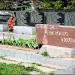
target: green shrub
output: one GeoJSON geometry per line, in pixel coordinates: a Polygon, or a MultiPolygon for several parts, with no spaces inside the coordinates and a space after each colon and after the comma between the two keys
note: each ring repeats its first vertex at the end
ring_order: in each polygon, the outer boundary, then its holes
{"type": "Polygon", "coordinates": [[[1,45],[2,44],[11,45],[24,47],[31,48],[36,48],[38,45],[35,39],[31,39],[27,40],[21,39],[17,40],[13,39],[8,38],[10,39],[6,39],[0,40],[1,45]]]}

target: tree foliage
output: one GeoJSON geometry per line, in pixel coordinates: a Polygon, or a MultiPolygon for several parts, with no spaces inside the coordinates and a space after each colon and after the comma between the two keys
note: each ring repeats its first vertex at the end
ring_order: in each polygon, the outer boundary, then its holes
{"type": "MultiPolygon", "coordinates": [[[[75,9],[75,0],[37,0],[37,3],[36,8],[43,9],[75,9]]],[[[6,10],[4,9],[8,10],[9,8],[9,10],[16,9],[17,10],[19,8],[24,10],[28,7],[31,7],[31,2],[33,1],[29,0],[0,0],[0,9],[6,10]]]]}
{"type": "Polygon", "coordinates": [[[41,9],[75,9],[75,0],[43,0],[39,7],[41,9]]]}
{"type": "Polygon", "coordinates": [[[66,9],[75,9],[75,0],[72,0],[68,2],[67,7],[64,8],[66,9]]]}
{"type": "Polygon", "coordinates": [[[25,7],[30,6],[30,0],[0,0],[0,9],[6,10],[10,10],[19,9],[17,8],[23,9],[25,7]]]}
{"type": "Polygon", "coordinates": [[[54,7],[52,8],[57,9],[61,9],[63,4],[61,0],[58,0],[54,2],[54,7]]]}

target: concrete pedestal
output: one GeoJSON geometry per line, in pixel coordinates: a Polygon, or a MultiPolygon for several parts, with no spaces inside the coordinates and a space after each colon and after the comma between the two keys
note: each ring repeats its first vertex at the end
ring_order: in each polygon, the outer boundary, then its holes
{"type": "Polygon", "coordinates": [[[60,47],[56,46],[47,45],[43,45],[40,49],[40,53],[45,52],[43,51],[47,51],[50,57],[60,57],[67,58],[67,57],[71,58],[71,57],[75,58],[75,49],[71,48],[60,47]]]}
{"type": "Polygon", "coordinates": [[[0,32],[4,32],[8,30],[8,29],[6,24],[0,24],[0,32]]]}
{"type": "Polygon", "coordinates": [[[36,32],[35,27],[25,26],[14,26],[13,31],[14,33],[25,34],[35,34],[36,32]]]}

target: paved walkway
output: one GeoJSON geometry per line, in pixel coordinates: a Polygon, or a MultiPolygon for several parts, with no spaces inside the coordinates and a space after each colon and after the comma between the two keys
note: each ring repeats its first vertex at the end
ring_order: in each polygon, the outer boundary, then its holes
{"type": "Polygon", "coordinates": [[[44,57],[40,55],[33,52],[27,51],[25,51],[21,50],[23,51],[16,49],[14,49],[10,48],[12,49],[8,48],[1,48],[0,46],[0,56],[3,56],[8,58],[12,58],[18,60],[22,62],[25,61],[38,63],[42,64],[42,65],[55,68],[59,69],[61,70],[58,70],[57,74],[58,72],[58,74],[63,72],[66,73],[64,72],[70,73],[68,72],[73,73],[75,74],[74,72],[75,68],[75,57],[74,59],[72,58],[73,59],[65,58],[50,58],[44,57]]]}
{"type": "Polygon", "coordinates": [[[5,56],[15,58],[21,60],[19,59],[24,60],[29,60],[34,62],[38,62],[46,64],[50,64],[57,65],[66,66],[68,68],[70,66],[71,66],[75,65],[75,59],[71,59],[61,58],[50,58],[44,57],[38,54],[36,54],[32,52],[26,51],[24,51],[13,49],[14,50],[10,49],[12,50],[5,48],[7,49],[0,48],[0,56],[5,56]]]}

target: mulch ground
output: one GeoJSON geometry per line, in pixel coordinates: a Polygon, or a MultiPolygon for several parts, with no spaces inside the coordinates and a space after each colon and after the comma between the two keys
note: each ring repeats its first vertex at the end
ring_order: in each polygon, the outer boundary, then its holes
{"type": "Polygon", "coordinates": [[[0,48],[3,49],[5,49],[3,48],[14,50],[12,49],[19,50],[20,50],[32,52],[36,53],[38,50],[38,49],[27,48],[23,47],[12,46],[8,45],[1,45],[0,43],[0,48]]]}

